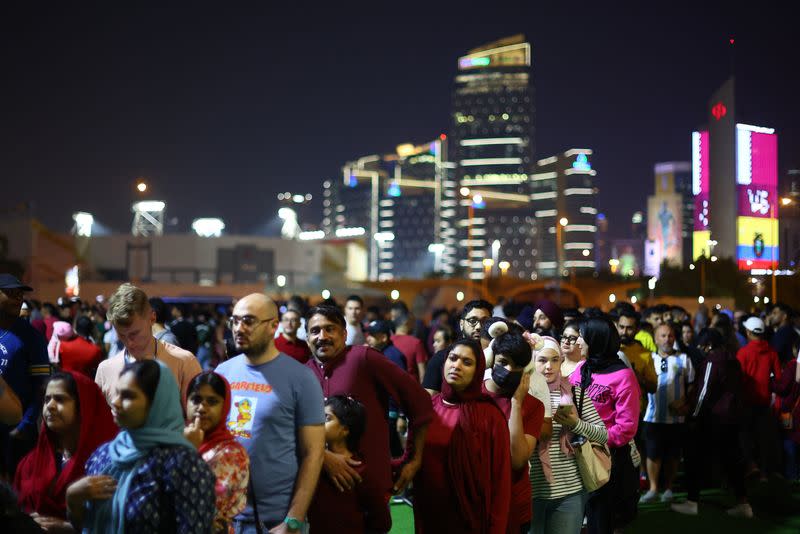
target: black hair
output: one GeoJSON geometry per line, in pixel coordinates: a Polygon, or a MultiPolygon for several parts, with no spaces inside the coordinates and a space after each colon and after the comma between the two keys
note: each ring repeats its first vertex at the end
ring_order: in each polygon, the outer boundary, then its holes
{"type": "Polygon", "coordinates": [[[518,367],[525,367],[530,363],[532,356],[531,347],[522,335],[518,333],[509,331],[510,332],[501,335],[494,339],[492,346],[495,359],[500,354],[509,359],[518,367]]]}
{"type": "Polygon", "coordinates": [[[366,427],[366,411],[364,405],[357,400],[349,396],[340,395],[336,395],[327,398],[325,402],[325,406],[329,406],[341,425],[347,428],[349,432],[346,439],[348,450],[352,453],[358,453],[360,441],[366,427]]]}
{"type": "Polygon", "coordinates": [[[485,300],[481,299],[475,299],[477,300],[472,300],[466,303],[462,310],[460,317],[463,320],[472,310],[477,308],[486,310],[491,315],[493,308],[492,304],[485,300]]]}
{"type": "Polygon", "coordinates": [[[80,316],[76,318],[75,325],[75,331],[78,335],[82,337],[87,338],[91,337],[94,332],[95,326],[93,322],[90,317],[84,316],[80,316]]]}
{"type": "Polygon", "coordinates": [[[654,307],[649,307],[644,309],[642,312],[641,317],[643,320],[647,320],[650,316],[655,314],[658,313],[663,313],[656,308],[658,307],[652,306],[654,307]]]}
{"type": "Polygon", "coordinates": [[[441,331],[443,334],[445,343],[449,345],[455,340],[455,334],[452,328],[448,325],[438,325],[434,331],[433,335],[441,331]]]}
{"type": "Polygon", "coordinates": [[[400,312],[396,314],[394,321],[392,321],[395,330],[401,327],[405,326],[409,319],[409,314],[406,312],[400,312]]]}
{"type": "Polygon", "coordinates": [[[580,335],[587,344],[589,357],[598,356],[602,359],[611,359],[618,358],[618,353],[620,346],[620,338],[617,329],[613,324],[609,318],[602,316],[588,318],[580,324],[580,335]]]}
{"type": "Polygon", "coordinates": [[[45,391],[47,385],[55,381],[60,381],[64,383],[68,394],[72,397],[76,404],[77,413],[79,413],[79,396],[77,384],[74,378],[70,373],[60,371],[51,375],[48,379],[45,386],[45,391]]]}
{"type": "Polygon", "coordinates": [[[372,306],[367,307],[366,312],[369,313],[373,313],[379,317],[383,316],[379,307],[374,305],[372,306]]]}
{"type": "Polygon", "coordinates": [[[584,310],[583,315],[584,319],[597,318],[605,317],[606,315],[600,308],[596,307],[588,307],[584,310]]]}
{"type": "Polygon", "coordinates": [[[470,348],[474,354],[476,358],[484,358],[483,349],[479,341],[477,341],[471,338],[462,338],[457,340],[450,345],[447,350],[448,353],[454,348],[458,346],[466,346],[470,348]]]}
{"type": "Polygon", "coordinates": [[[397,311],[408,314],[409,310],[409,309],[405,302],[401,301],[395,301],[397,302],[393,302],[390,306],[390,310],[393,311],[397,311]]]}
{"type": "Polygon", "coordinates": [[[226,386],[224,381],[216,372],[208,370],[210,371],[205,371],[195,376],[188,385],[187,393],[187,397],[194,393],[203,385],[209,385],[217,395],[224,399],[226,396],[226,386]]]}
{"type": "Polygon", "coordinates": [[[156,318],[156,322],[162,324],[166,323],[169,319],[168,309],[165,302],[161,298],[157,297],[152,297],[148,299],[151,308],[155,313],[156,318]]]}
{"type": "Polygon", "coordinates": [[[640,320],[640,316],[635,310],[624,307],[620,307],[617,309],[616,320],[618,322],[620,318],[624,317],[635,320],[637,327],[640,320]]]}
{"type": "Polygon", "coordinates": [[[42,306],[42,310],[47,310],[50,315],[54,316],[58,316],[58,312],[57,309],[54,304],[53,304],[49,302],[45,302],[42,306]]]}
{"type": "Polygon", "coordinates": [[[364,303],[364,302],[362,298],[359,296],[354,294],[347,297],[346,302],[350,301],[354,301],[359,303],[362,307],[364,303]]]}
{"type": "Polygon", "coordinates": [[[149,403],[152,405],[159,382],[160,378],[161,369],[158,363],[154,360],[143,360],[127,364],[120,373],[120,377],[126,373],[131,372],[133,373],[138,386],[143,392],[148,399],[149,403]]]}
{"type": "Polygon", "coordinates": [[[297,295],[292,295],[288,300],[286,304],[287,308],[297,310],[302,316],[307,308],[306,301],[301,296],[297,295]]]}
{"type": "Polygon", "coordinates": [[[780,310],[787,315],[790,319],[794,317],[794,312],[792,308],[788,305],[783,302],[778,302],[774,304],[773,308],[776,308],[780,310]]]}
{"type": "Polygon", "coordinates": [[[697,339],[697,346],[703,348],[710,345],[712,351],[713,350],[725,347],[726,343],[725,339],[721,333],[716,328],[702,328],[698,334],[697,339]]]}
{"type": "Polygon", "coordinates": [[[562,333],[568,328],[571,328],[578,332],[580,332],[580,321],[571,321],[567,323],[563,326],[562,333]]]}
{"type": "Polygon", "coordinates": [[[335,323],[344,328],[346,328],[346,324],[344,316],[340,309],[338,307],[327,305],[320,305],[312,307],[307,313],[306,318],[307,325],[313,316],[318,314],[335,323]]]}

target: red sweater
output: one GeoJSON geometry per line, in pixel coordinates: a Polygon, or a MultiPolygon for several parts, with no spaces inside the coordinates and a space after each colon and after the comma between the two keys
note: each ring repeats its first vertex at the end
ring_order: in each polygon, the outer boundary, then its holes
{"type": "Polygon", "coordinates": [[[289,340],[281,333],[274,340],[275,345],[278,350],[296,360],[301,364],[305,364],[311,355],[310,349],[305,341],[298,339],[293,342],[289,340]]]}
{"type": "Polygon", "coordinates": [[[366,411],[366,427],[360,443],[360,452],[367,467],[363,477],[367,486],[375,488],[385,496],[384,505],[378,510],[366,510],[366,529],[387,532],[391,527],[391,519],[387,504],[392,488],[391,456],[389,446],[389,431],[387,417],[390,396],[409,418],[410,432],[427,424],[434,418],[430,396],[415,379],[382,354],[366,346],[346,347],[344,352],[331,361],[324,364],[313,358],[306,363],[320,382],[325,398],[336,395],[349,395],[362,403],[366,411]]]}
{"type": "Polygon", "coordinates": [[[776,381],[781,377],[781,371],[777,353],[765,340],[753,340],[737,351],[737,357],[742,368],[743,386],[746,402],[756,406],[769,406],[771,398],[770,383],[770,373],[774,374],[776,381]]]}

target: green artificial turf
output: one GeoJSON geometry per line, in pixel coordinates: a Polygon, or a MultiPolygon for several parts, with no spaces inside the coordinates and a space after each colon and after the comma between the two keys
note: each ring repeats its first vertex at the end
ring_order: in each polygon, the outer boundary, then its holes
{"type": "MultiPolygon", "coordinates": [[[[640,505],[638,518],[625,530],[626,534],[713,534],[717,533],[734,534],[800,534],[800,487],[791,485],[779,479],[753,484],[748,487],[748,492],[755,516],[751,520],[731,517],[724,512],[735,503],[729,493],[718,490],[704,491],[701,496],[698,516],[685,516],[669,510],[669,505],[658,503],[640,505]]],[[[410,534],[414,532],[413,513],[411,507],[405,504],[392,504],[391,509],[393,521],[392,534],[410,534]]],[[[685,500],[685,494],[676,493],[676,501],[685,500]]]]}

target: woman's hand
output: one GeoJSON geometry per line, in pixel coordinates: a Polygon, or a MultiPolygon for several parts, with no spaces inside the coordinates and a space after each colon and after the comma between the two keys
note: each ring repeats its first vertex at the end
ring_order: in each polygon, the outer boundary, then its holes
{"type": "Polygon", "coordinates": [[[31,516],[41,528],[46,532],[56,534],[63,534],[76,532],[75,531],[72,524],[60,518],[48,516],[44,516],[34,513],[31,516]]]}
{"type": "Polygon", "coordinates": [[[559,423],[563,426],[569,429],[573,429],[579,423],[579,419],[574,405],[568,405],[569,410],[565,410],[566,406],[559,407],[553,416],[553,420],[559,423]]]}
{"type": "Polygon", "coordinates": [[[97,475],[93,476],[86,476],[78,480],[69,486],[66,493],[67,499],[73,502],[82,502],[90,500],[103,500],[111,498],[115,493],[117,485],[117,481],[113,477],[105,475],[97,475]]]}
{"type": "Polygon", "coordinates": [[[204,431],[200,428],[199,417],[198,415],[189,425],[187,425],[184,429],[183,433],[185,438],[197,448],[199,448],[203,441],[204,437],[204,431]]]}

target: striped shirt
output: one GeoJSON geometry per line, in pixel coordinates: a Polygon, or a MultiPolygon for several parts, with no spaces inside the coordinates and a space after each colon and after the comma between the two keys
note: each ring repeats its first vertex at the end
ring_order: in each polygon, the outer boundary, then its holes
{"type": "MultiPolygon", "coordinates": [[[[553,483],[551,484],[545,477],[537,449],[532,455],[530,465],[530,480],[534,499],[556,499],[583,491],[583,485],[575,457],[565,455],[560,449],[560,438],[562,430],[567,432],[558,421],[553,420],[552,436],[549,443],[549,451],[553,483]]],[[[586,396],[584,400],[582,417],[572,432],[586,437],[589,441],[605,444],[608,436],[606,427],[590,399],[586,396]]],[[[550,392],[551,407],[554,414],[559,404],[562,393],[558,390],[550,392]]],[[[580,398],[581,388],[575,387],[575,404],[580,398]]]]}
{"type": "Polygon", "coordinates": [[[675,354],[663,357],[657,353],[653,353],[653,363],[658,379],[657,391],[653,394],[648,394],[648,404],[643,421],[650,423],[678,424],[684,422],[684,416],[673,415],[669,409],[670,404],[676,401],[687,397],[687,386],[695,381],[695,370],[690,360],[686,354],[675,354]]]}

